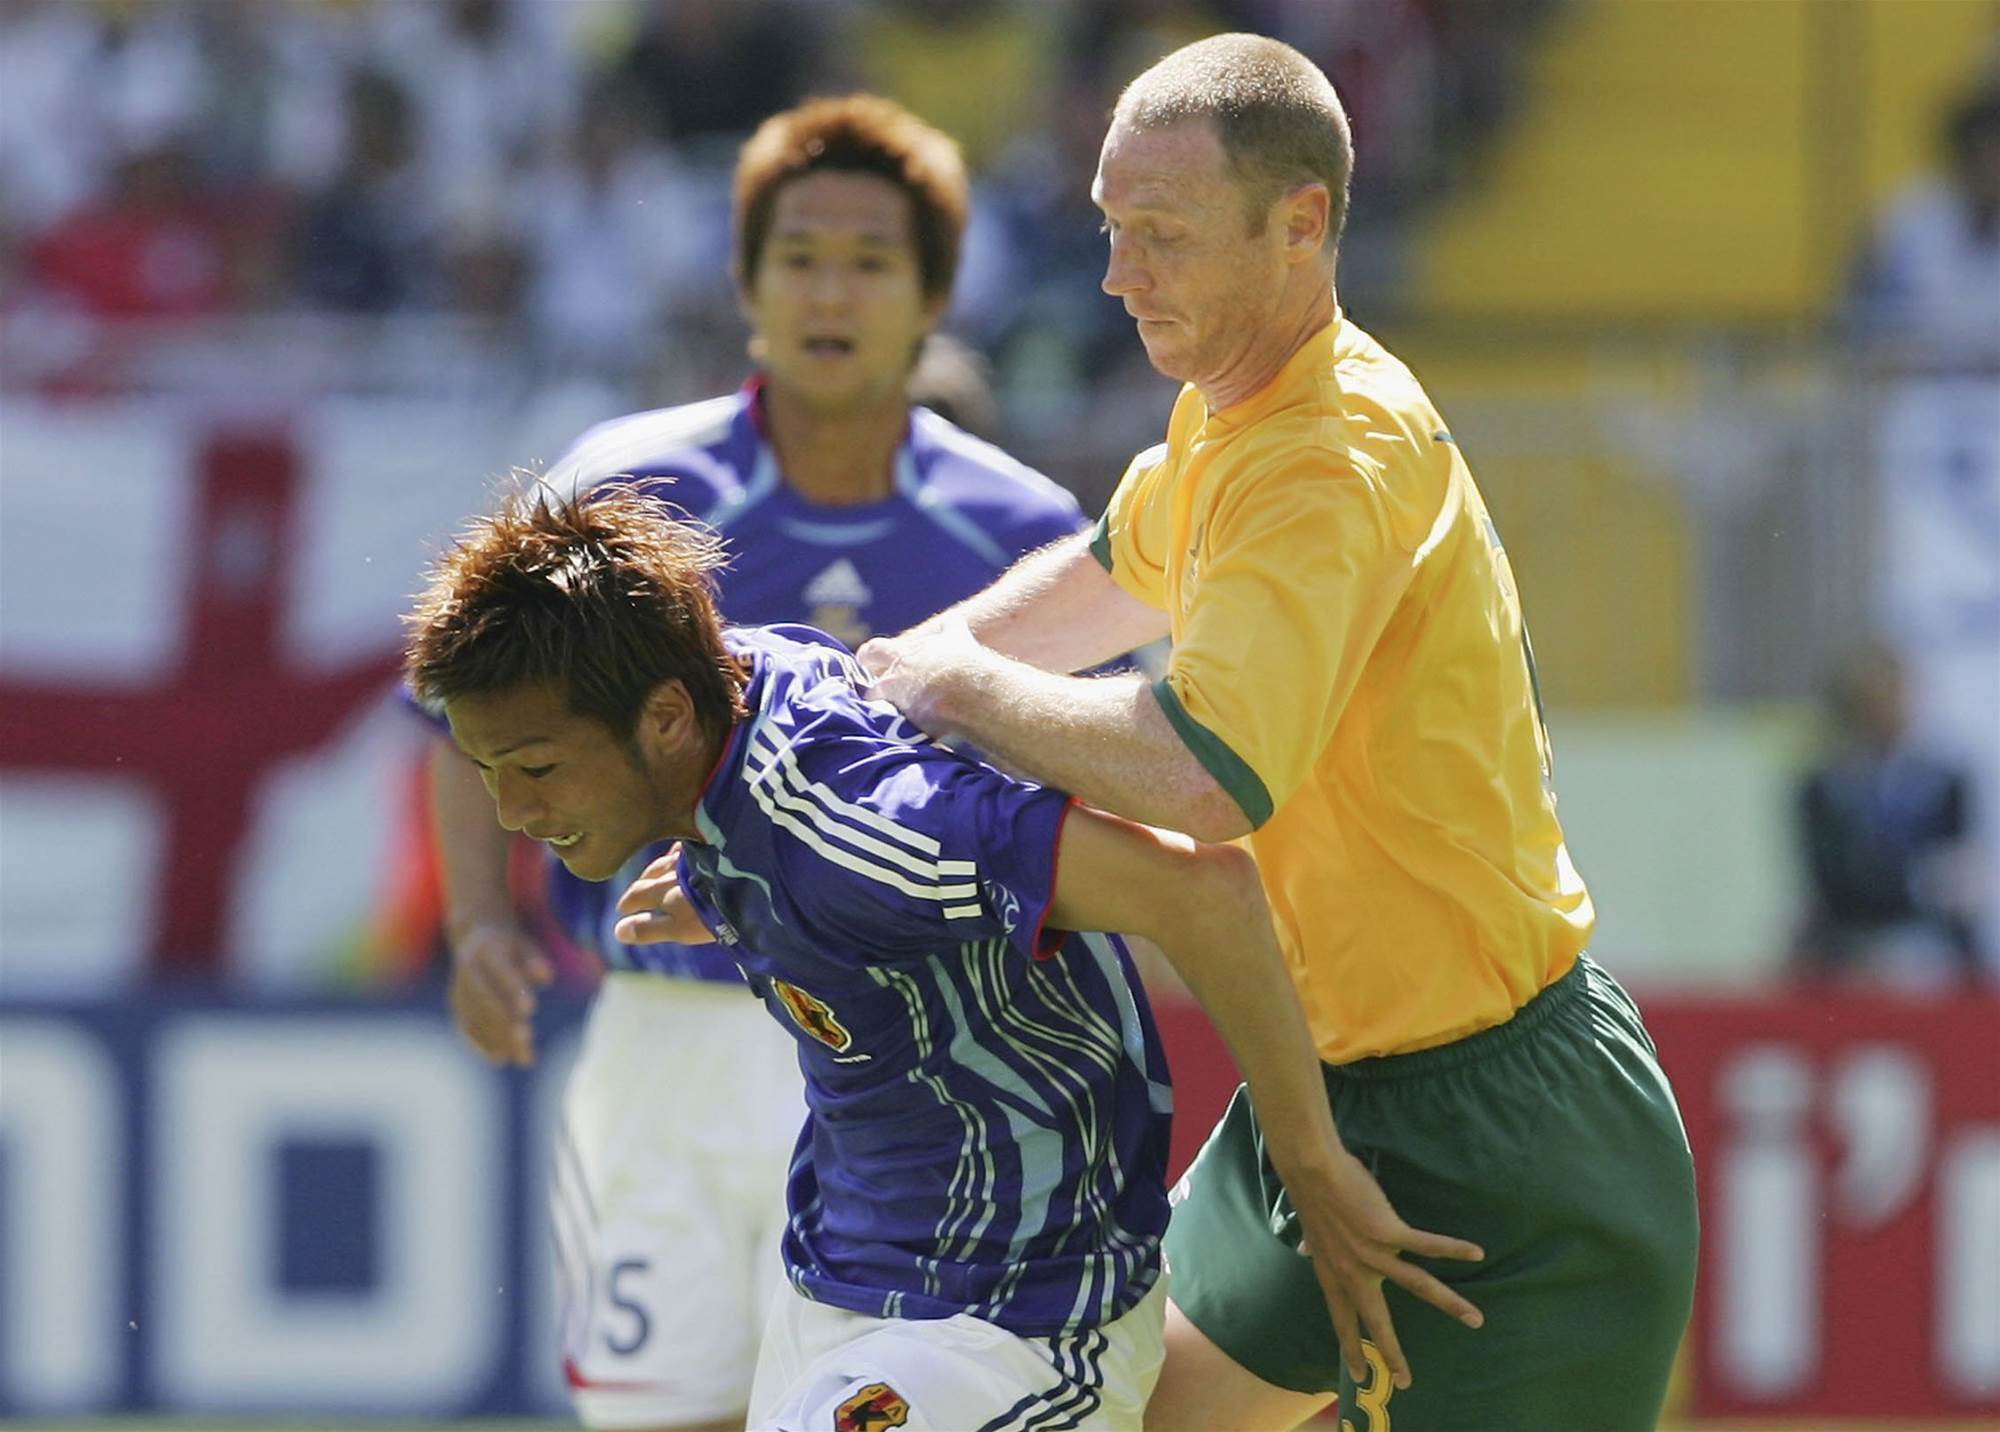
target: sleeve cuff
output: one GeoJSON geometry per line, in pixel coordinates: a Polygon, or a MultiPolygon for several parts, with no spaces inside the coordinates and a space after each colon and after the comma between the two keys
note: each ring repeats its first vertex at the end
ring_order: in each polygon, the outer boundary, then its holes
{"type": "Polygon", "coordinates": [[[1109,526],[1110,514],[1108,509],[1093,524],[1088,546],[1092,555],[1108,574],[1114,570],[1109,526]]]}
{"type": "Polygon", "coordinates": [[[1027,951],[1033,960],[1042,961],[1052,958],[1060,949],[1071,932],[1048,926],[1047,921],[1055,899],[1056,882],[1059,877],[1061,841],[1070,815],[1077,803],[1076,798],[1070,797],[1065,800],[1058,816],[1054,840],[1051,845],[1048,893],[1026,946],[1027,951]]]}
{"type": "Polygon", "coordinates": [[[1176,733],[1209,773],[1241,809],[1254,829],[1267,822],[1273,811],[1273,803],[1267,788],[1257,773],[1220,738],[1188,713],[1165,676],[1151,687],[1159,706],[1176,733]]]}

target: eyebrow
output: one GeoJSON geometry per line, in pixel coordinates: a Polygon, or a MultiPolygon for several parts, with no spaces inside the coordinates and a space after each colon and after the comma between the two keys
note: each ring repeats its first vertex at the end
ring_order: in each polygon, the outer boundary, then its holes
{"type": "MultiPolygon", "coordinates": [[[[1173,208],[1177,195],[1171,192],[1165,193],[1154,191],[1125,199],[1118,207],[1127,212],[1165,212],[1173,208]]],[[[1109,212],[1104,202],[1102,189],[1094,185],[1090,196],[1092,204],[1102,212],[1109,212]]]]}
{"type": "MultiPolygon", "coordinates": [[[[552,738],[538,735],[525,738],[505,747],[490,753],[490,758],[496,761],[519,750],[541,743],[550,742],[552,738]]],[[[461,744],[460,749],[463,754],[476,765],[484,767],[489,764],[465,749],[461,744]]]]}
{"type": "MultiPolygon", "coordinates": [[[[776,230],[772,236],[773,242],[803,242],[830,232],[828,226],[814,225],[804,225],[776,230]]],[[[859,243],[903,249],[907,241],[900,236],[882,231],[864,230],[851,234],[859,243]]]]}

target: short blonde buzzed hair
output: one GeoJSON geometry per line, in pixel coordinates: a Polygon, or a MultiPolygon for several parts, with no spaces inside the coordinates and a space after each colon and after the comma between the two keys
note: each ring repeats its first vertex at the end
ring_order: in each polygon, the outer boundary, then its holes
{"type": "Polygon", "coordinates": [[[1197,119],[1211,123],[1248,204],[1252,230],[1260,229],[1266,212],[1280,196],[1308,183],[1324,184],[1331,195],[1326,250],[1335,251],[1346,219],[1353,160],[1351,132],[1345,111],[1328,77],[1303,53],[1273,38],[1245,33],[1224,33],[1184,46],[1145,70],[1124,89],[1114,110],[1113,120],[1141,130],[1197,119]]]}

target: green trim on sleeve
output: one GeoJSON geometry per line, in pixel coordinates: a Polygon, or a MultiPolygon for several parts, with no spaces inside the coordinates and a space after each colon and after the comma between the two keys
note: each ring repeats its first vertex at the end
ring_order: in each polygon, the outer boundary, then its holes
{"type": "Polygon", "coordinates": [[[1110,526],[1110,515],[1108,507],[1092,527],[1089,548],[1092,555],[1107,572],[1113,571],[1113,559],[1111,549],[1110,526]]]}
{"type": "Polygon", "coordinates": [[[1220,738],[1188,713],[1164,676],[1152,686],[1152,691],[1168,721],[1188,748],[1239,806],[1254,828],[1262,826],[1273,814],[1273,803],[1266,787],[1258,774],[1220,738]]]}

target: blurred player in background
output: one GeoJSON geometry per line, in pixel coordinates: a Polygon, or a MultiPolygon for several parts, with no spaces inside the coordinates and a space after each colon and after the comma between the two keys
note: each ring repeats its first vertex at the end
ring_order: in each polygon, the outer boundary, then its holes
{"type": "Polygon", "coordinates": [[[1133,81],[1116,106],[1093,189],[1111,240],[1104,289],[1122,298],[1156,369],[1185,383],[1163,443],[1134,459],[1095,532],[1032,558],[952,614],[861,653],[885,694],[931,731],[966,736],[1007,763],[1116,813],[1216,840],[1248,835],[1321,1056],[1337,1129],[1404,1215],[1484,1244],[1484,1263],[1440,1272],[1481,1304],[1486,1326],[1436,1316],[1393,1288],[1367,1287],[1329,1323],[1265,1150],[1275,1119],[1241,1091],[1192,1168],[1169,1233],[1169,1359],[1148,1417],[1149,1428],[1291,1428],[1340,1395],[1342,1424],[1360,1432],[1463,1428],[1653,1429],[1691,1304],[1697,1233],[1691,1158],[1673,1097],[1630,999],[1583,953],[1595,916],[1556,819],[1548,742],[1512,572],[1460,451],[1410,372],[1340,313],[1332,280],[1353,158],[1344,111],[1326,77],[1294,49],[1238,34],[1186,46],[1133,81]],[[1176,642],[1164,680],[1062,676],[1168,631],[1176,642]]]}
{"type": "MultiPolygon", "coordinates": [[[[478,768],[503,826],[546,842],[577,878],[611,881],[655,841],[679,840],[622,899],[624,939],[717,940],[797,1047],[810,1109],[791,1167],[783,1256],[792,1284],[772,1313],[758,1361],[750,1424],[794,1432],[1078,1426],[1137,1430],[1163,1353],[1160,1263],[1171,1092],[1147,1002],[1120,941],[1084,932],[1135,929],[1155,940],[1213,1019],[1267,1116],[1264,1153],[1291,1193],[1314,1267],[1332,1282],[1348,1252],[1343,1210],[1368,1208],[1399,1248],[1461,1258],[1478,1250],[1399,1225],[1363,1164],[1337,1146],[1309,1030],[1294,998],[1252,863],[1243,853],[1111,817],[934,743],[863,691],[867,678],[849,651],[808,626],[722,628],[706,577],[722,559],[720,542],[622,483],[578,498],[520,493],[440,560],[411,620],[409,679],[478,768]]],[[[1464,1300],[1407,1264],[1403,1276],[1420,1295],[1462,1311],[1464,1300]]],[[[619,1091],[626,1106],[651,1105],[666,1091],[654,1080],[619,1091]]],[[[729,1049],[709,1048],[719,1080],[742,1077],[729,1049]]],[[[677,1287],[684,1301],[706,1304],[707,1287],[677,1287]]]]}
{"type": "MultiPolygon", "coordinates": [[[[567,492],[624,474],[728,536],[737,558],[722,580],[731,616],[749,622],[808,621],[850,643],[910,624],[981,587],[1021,555],[1080,528],[1083,518],[1066,491],[911,401],[912,363],[948,304],[969,203],[967,178],[953,141],[883,98],[856,96],[810,103],[770,118],[741,150],[735,179],[736,277],[759,371],[737,394],[612,421],[588,432],[549,474],[567,492]]],[[[764,1301],[777,1282],[784,1174],[801,1112],[796,1052],[749,995],[732,959],[712,946],[622,945],[611,932],[615,891],[556,871],[551,873],[550,906],[564,927],[608,962],[567,1094],[554,1197],[563,1294],[563,1354],[578,1413],[589,1427],[741,1428],[764,1301]]],[[[545,954],[516,918],[505,875],[506,839],[474,767],[443,741],[432,763],[454,969],[452,1005],[466,1037],[496,1061],[530,1062],[534,992],[551,974],[545,954]]],[[[945,388],[965,403],[966,365],[944,362],[945,388]]]]}

